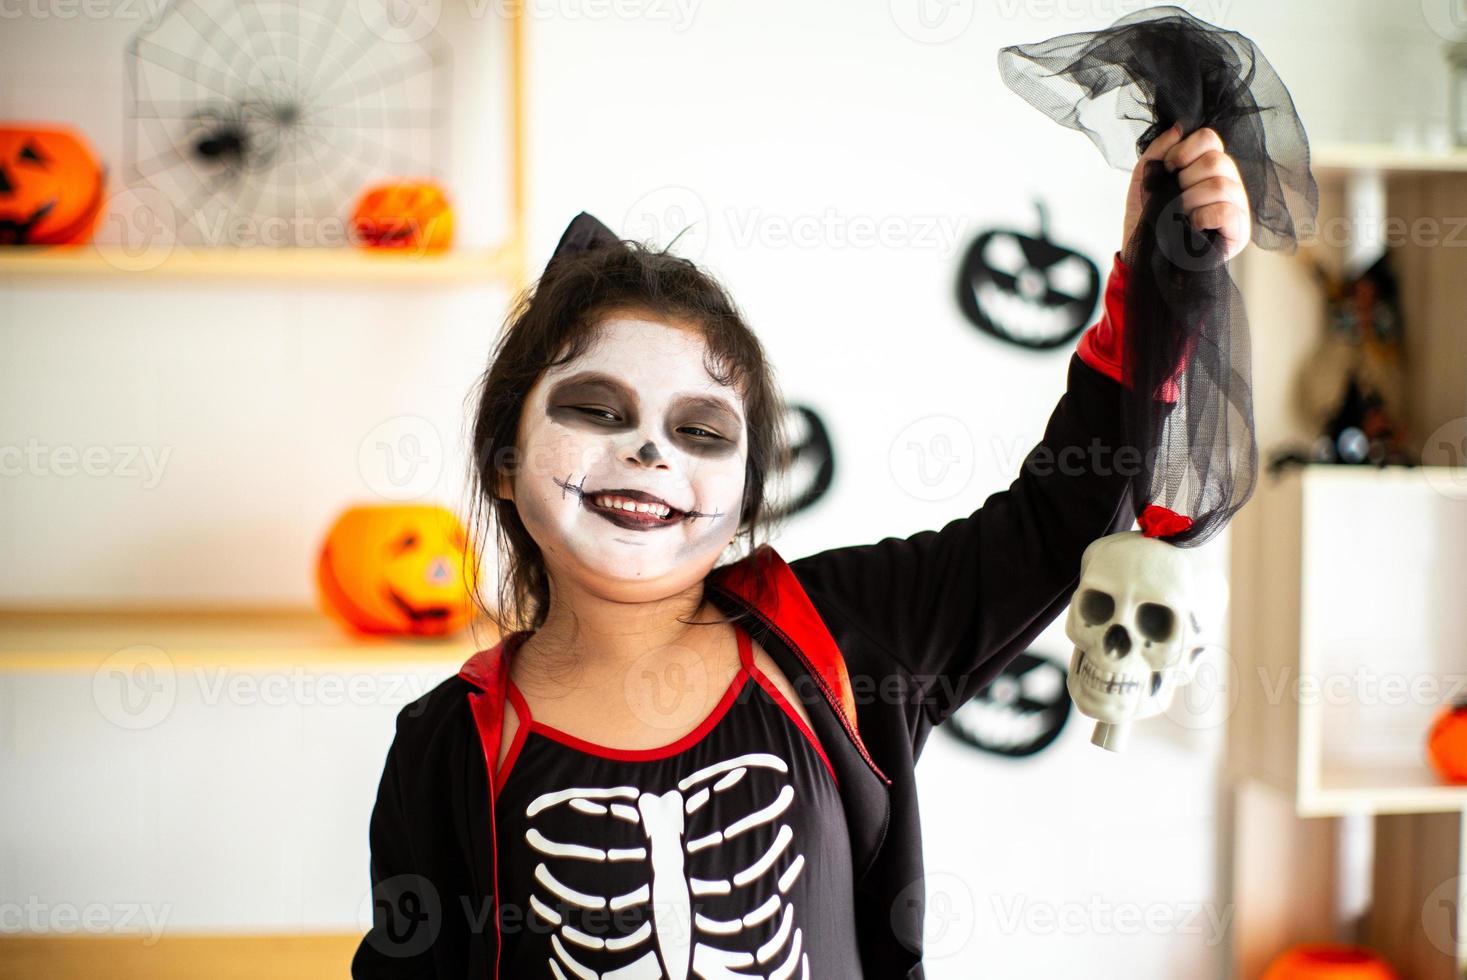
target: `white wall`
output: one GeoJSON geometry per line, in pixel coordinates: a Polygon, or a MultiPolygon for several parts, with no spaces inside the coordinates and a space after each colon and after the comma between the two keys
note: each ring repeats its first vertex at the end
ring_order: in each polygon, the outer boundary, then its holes
{"type": "Polygon", "coordinates": [[[340,662],[318,670],[157,661],[166,670],[167,684],[153,698],[119,697],[125,679],[103,671],[22,672],[0,676],[0,768],[5,786],[0,813],[0,931],[113,932],[150,937],[179,932],[259,933],[356,929],[371,920],[366,826],[398,710],[455,671],[457,665],[437,658],[366,666],[340,662]],[[88,907],[102,925],[94,929],[75,920],[88,907]]]}
{"type": "MultiPolygon", "coordinates": [[[[528,47],[531,259],[538,266],[573,213],[585,208],[628,234],[665,240],[691,218],[683,249],[723,277],[770,349],[788,397],[816,405],[831,424],[841,467],[835,491],[778,542],[786,556],[942,525],[1008,482],[1062,389],[1067,353],[1028,354],[981,336],[962,320],[951,298],[956,262],[974,232],[994,224],[1030,227],[1036,195],[1049,205],[1052,234],[1104,262],[1117,243],[1125,174],[1106,169],[1087,140],[1050,123],[1000,84],[993,59],[999,46],[1099,26],[1137,5],[1114,0],[770,2],[534,2],[528,47]],[[903,490],[910,465],[888,451],[937,425],[954,437],[967,480],[944,501],[921,501],[903,490]],[[887,244],[857,240],[879,225],[887,244]]],[[[425,422],[440,444],[429,498],[461,501],[463,400],[503,313],[498,291],[261,288],[131,283],[0,285],[0,445],[148,446],[171,455],[160,482],[33,473],[0,479],[0,596],[6,603],[310,601],[309,554],[334,509],[374,492],[374,475],[357,463],[360,445],[385,422],[389,441],[425,422]]],[[[1151,723],[1123,756],[1100,754],[1077,723],[1053,750],[1026,764],[984,759],[936,736],[920,771],[934,907],[955,912],[932,930],[932,977],[1217,977],[1223,948],[1213,922],[1228,915],[1218,874],[1220,731],[1151,723]]],[[[1294,92],[1312,139],[1434,139],[1446,109],[1434,2],[1212,0],[1190,9],[1254,36],[1294,92]]],[[[105,158],[120,160],[122,44],[137,22],[29,16],[0,22],[0,116],[63,119],[85,128],[105,158]]],[[[492,122],[501,111],[482,5],[443,0],[443,27],[456,48],[454,178],[471,238],[496,224],[492,122]]],[[[354,927],[356,889],[323,878],[365,868],[363,799],[356,790],[323,803],[315,895],[283,918],[304,928],[354,927]]],[[[281,924],[278,890],[306,887],[295,873],[223,886],[225,863],[202,855],[218,887],[168,891],[167,877],[138,886],[171,903],[177,928],[281,924]]],[[[67,862],[17,864],[23,837],[0,865],[0,900],[37,891],[80,902],[111,887],[67,862]]],[[[33,740],[38,715],[19,712],[2,779],[36,773],[33,752],[75,765],[74,742],[33,740]]],[[[80,770],[81,790],[41,780],[42,804],[102,805],[99,785],[80,770]]],[[[237,750],[249,727],[220,723],[199,736],[221,754],[237,750]]],[[[113,748],[141,767],[157,747],[135,740],[113,748]]],[[[66,705],[66,685],[10,689],[66,705]]],[[[280,751],[318,744],[293,722],[280,751]]],[[[1057,627],[1042,649],[1066,649],[1057,627]]],[[[345,747],[337,759],[367,774],[345,747]]]]}

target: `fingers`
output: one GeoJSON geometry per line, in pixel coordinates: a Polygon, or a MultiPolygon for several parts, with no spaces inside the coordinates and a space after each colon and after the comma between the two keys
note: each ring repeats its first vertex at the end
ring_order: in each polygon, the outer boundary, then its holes
{"type": "Polygon", "coordinates": [[[1175,172],[1182,191],[1180,205],[1191,226],[1199,232],[1217,231],[1224,239],[1226,256],[1230,258],[1245,246],[1251,235],[1250,204],[1236,162],[1227,154],[1217,133],[1209,128],[1203,128],[1174,143],[1162,158],[1164,165],[1175,172]]]}
{"type": "Polygon", "coordinates": [[[1198,208],[1220,203],[1230,204],[1246,212],[1248,204],[1246,193],[1240,182],[1223,177],[1214,177],[1199,182],[1184,190],[1181,197],[1181,208],[1187,214],[1198,208]]]}
{"type": "Polygon", "coordinates": [[[1163,162],[1168,170],[1175,171],[1185,169],[1204,155],[1211,152],[1224,153],[1225,149],[1219,135],[1212,128],[1200,128],[1173,145],[1164,153],[1163,162]]]}
{"type": "Polygon", "coordinates": [[[1192,227],[1200,232],[1217,231],[1225,241],[1226,256],[1230,258],[1246,245],[1251,235],[1250,206],[1237,164],[1227,153],[1218,132],[1210,128],[1201,128],[1183,137],[1180,126],[1174,126],[1155,138],[1138,160],[1128,194],[1124,241],[1129,241],[1141,209],[1141,180],[1147,163],[1157,159],[1175,174],[1182,192],[1180,206],[1192,227]]]}
{"type": "Polygon", "coordinates": [[[1175,124],[1155,138],[1138,160],[1138,171],[1144,168],[1145,163],[1152,160],[1160,160],[1183,140],[1180,124],[1175,124]]]}
{"type": "Polygon", "coordinates": [[[1220,202],[1203,206],[1188,212],[1188,220],[1194,229],[1200,232],[1215,230],[1221,233],[1228,245],[1229,255],[1247,241],[1250,233],[1247,212],[1227,202],[1220,202]]]}
{"type": "Polygon", "coordinates": [[[1184,190],[1205,180],[1220,178],[1241,183],[1241,176],[1235,161],[1222,150],[1211,150],[1201,155],[1177,174],[1180,187],[1184,190]]]}

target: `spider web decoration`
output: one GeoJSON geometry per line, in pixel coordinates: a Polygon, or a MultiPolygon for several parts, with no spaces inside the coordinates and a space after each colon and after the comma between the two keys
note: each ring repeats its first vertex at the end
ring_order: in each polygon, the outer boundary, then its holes
{"type": "Polygon", "coordinates": [[[366,185],[384,179],[439,179],[446,152],[450,50],[437,33],[394,21],[385,0],[340,0],[311,3],[300,0],[173,0],[129,42],[126,58],[130,83],[125,161],[129,185],[150,185],[174,204],[180,241],[211,245],[345,245],[350,207],[366,185]]]}

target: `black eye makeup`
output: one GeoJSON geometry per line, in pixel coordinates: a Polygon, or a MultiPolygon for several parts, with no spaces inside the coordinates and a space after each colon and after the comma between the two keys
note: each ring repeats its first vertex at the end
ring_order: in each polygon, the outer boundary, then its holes
{"type": "MultiPolygon", "coordinates": [[[[593,427],[599,430],[622,430],[638,424],[636,395],[620,381],[604,373],[591,371],[579,373],[555,383],[547,395],[547,417],[564,425],[575,427],[593,427]]],[[[679,396],[672,404],[669,437],[690,452],[706,456],[721,456],[736,453],[743,424],[741,415],[725,399],[701,393],[679,396]]]]}

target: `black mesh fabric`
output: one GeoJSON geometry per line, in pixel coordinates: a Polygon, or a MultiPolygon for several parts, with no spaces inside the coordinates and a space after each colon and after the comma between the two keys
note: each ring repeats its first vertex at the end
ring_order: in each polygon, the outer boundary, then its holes
{"type": "MultiPolygon", "coordinates": [[[[1130,171],[1151,141],[1178,122],[1185,135],[1205,126],[1215,130],[1238,167],[1250,201],[1253,243],[1268,250],[1294,251],[1301,228],[1313,225],[1319,195],[1310,169],[1307,139],[1287,88],[1251,40],[1198,19],[1176,6],[1163,6],[1128,14],[1110,27],[1002,49],[998,59],[1003,82],[1052,119],[1086,134],[1112,165],[1130,171]]],[[[1125,418],[1128,443],[1143,448],[1142,467],[1131,483],[1136,512],[1155,503],[1192,518],[1191,527],[1165,538],[1178,545],[1198,545],[1220,530],[1253,493],[1258,461],[1251,396],[1249,336],[1243,303],[1214,234],[1195,232],[1183,217],[1177,176],[1155,161],[1143,172],[1144,212],[1122,255],[1131,271],[1125,302],[1125,418]]]]}

